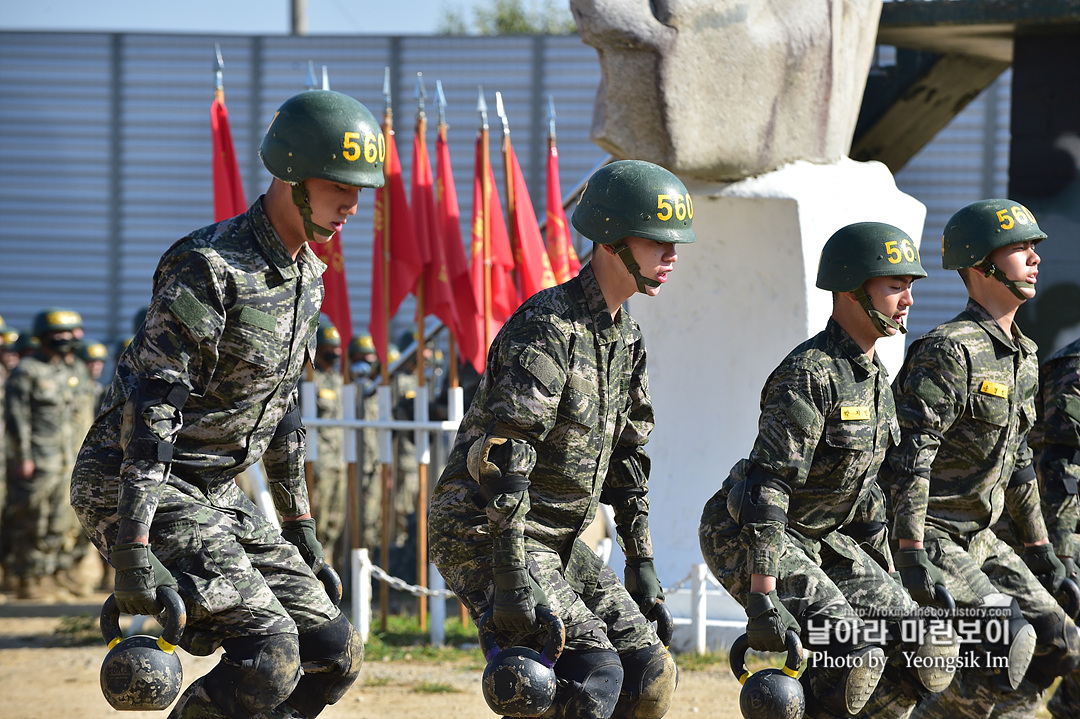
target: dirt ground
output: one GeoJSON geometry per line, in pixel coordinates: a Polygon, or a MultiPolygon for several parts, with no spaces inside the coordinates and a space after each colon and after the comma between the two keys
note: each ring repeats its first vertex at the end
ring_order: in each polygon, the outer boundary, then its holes
{"type": "MultiPolygon", "coordinates": [[[[95,616],[106,596],[101,593],[74,604],[41,604],[18,601],[0,602],[0,717],[6,719],[100,719],[164,717],[162,712],[117,712],[104,700],[99,687],[99,669],[106,652],[105,645],[69,646],[66,638],[55,631],[65,623],[65,617],[95,616]]],[[[357,682],[339,703],[326,709],[321,716],[327,719],[370,719],[390,717],[397,719],[421,719],[442,717],[488,719],[495,716],[485,705],[480,689],[480,671],[469,666],[443,665],[433,661],[367,661],[357,682]]],[[[669,718],[700,716],[712,719],[739,719],[738,684],[725,665],[706,670],[681,672],[680,683],[669,718]]],[[[186,684],[210,670],[217,657],[195,657],[180,651],[186,684]]]]}

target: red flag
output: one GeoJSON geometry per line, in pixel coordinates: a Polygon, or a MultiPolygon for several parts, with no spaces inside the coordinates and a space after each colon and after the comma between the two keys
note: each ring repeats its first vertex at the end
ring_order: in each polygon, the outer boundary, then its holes
{"type": "Polygon", "coordinates": [[[546,209],[546,247],[553,273],[557,283],[563,283],[577,275],[580,269],[580,262],[573,246],[562,201],[562,195],[560,185],[557,148],[552,140],[549,145],[547,169],[546,209]]]}
{"type": "Polygon", "coordinates": [[[414,291],[423,266],[423,258],[415,239],[393,131],[384,131],[386,138],[386,185],[376,191],[374,221],[374,252],[372,267],[372,297],[369,330],[382,366],[387,368],[387,319],[396,312],[405,296],[414,291]],[[388,268],[389,286],[385,292],[383,278],[384,268],[388,268]],[[389,228],[389,247],[384,246],[384,236],[389,228]],[[387,214],[387,202],[391,205],[387,214]]]}
{"type": "MultiPolygon", "coordinates": [[[[477,139],[474,179],[471,263],[471,276],[476,296],[482,310],[484,299],[484,219],[483,215],[484,201],[482,173],[487,176],[489,219],[489,249],[491,265],[491,294],[490,319],[494,324],[489,339],[493,338],[494,332],[521,304],[512,274],[514,262],[492,169],[490,163],[483,167],[482,141],[483,133],[477,139]]],[[[484,337],[481,324],[480,336],[484,337]]]]}
{"type": "Polygon", "coordinates": [[[327,266],[322,278],[325,291],[321,312],[327,315],[341,336],[342,348],[342,370],[347,366],[348,360],[346,349],[352,338],[351,330],[352,326],[351,313],[349,304],[341,240],[341,232],[336,232],[327,243],[308,243],[313,251],[327,266]]]}
{"type": "Polygon", "coordinates": [[[468,266],[460,230],[460,213],[450,161],[449,149],[444,135],[440,132],[437,139],[437,213],[439,237],[443,247],[453,292],[458,326],[453,329],[462,358],[471,363],[478,373],[483,373],[485,351],[480,333],[478,304],[470,279],[468,266]]]}
{"type": "Polygon", "coordinates": [[[414,132],[411,186],[412,212],[417,241],[424,259],[423,306],[424,317],[430,314],[437,316],[452,332],[456,330],[458,323],[444,247],[439,239],[433,191],[434,187],[429,158],[423,134],[414,132]]]}
{"type": "Polygon", "coordinates": [[[222,98],[216,96],[211,107],[211,127],[213,154],[212,168],[214,199],[214,221],[217,222],[245,212],[247,208],[242,183],[228,121],[227,109],[222,98]]]}
{"type": "Polygon", "coordinates": [[[540,290],[554,286],[556,282],[538,225],[527,187],[512,145],[507,138],[507,152],[512,171],[511,176],[512,185],[511,192],[514,199],[511,221],[515,229],[514,256],[522,301],[540,290]]]}

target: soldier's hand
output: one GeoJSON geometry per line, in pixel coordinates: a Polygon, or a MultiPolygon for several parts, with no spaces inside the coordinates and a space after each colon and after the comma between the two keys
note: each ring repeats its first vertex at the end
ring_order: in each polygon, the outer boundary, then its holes
{"type": "Polygon", "coordinates": [[[936,584],[945,584],[944,577],[940,569],[931,563],[924,548],[902,548],[897,551],[895,558],[897,568],[903,585],[910,593],[912,597],[919,605],[926,606],[933,604],[936,600],[936,584]]]}
{"type": "Polygon", "coordinates": [[[790,629],[800,632],[799,624],[778,599],[777,592],[773,590],[767,594],[759,592],[750,592],[745,610],[748,618],[746,634],[751,648],[758,651],[783,652],[787,650],[785,639],[786,632],[790,629]]]}
{"type": "Polygon", "coordinates": [[[629,558],[625,560],[624,579],[625,586],[632,599],[637,603],[643,614],[648,615],[657,602],[663,600],[664,596],[661,585],[658,579],[652,558],[629,558]]]}
{"type": "Polygon", "coordinates": [[[1052,593],[1057,592],[1066,576],[1066,567],[1056,555],[1052,544],[1047,543],[1039,545],[1024,547],[1022,557],[1025,563],[1043,586],[1052,593]]]}
{"type": "Polygon", "coordinates": [[[318,573],[322,568],[325,562],[323,549],[316,536],[316,527],[314,518],[283,520],[281,532],[282,537],[297,547],[303,559],[314,572],[318,573]]]}
{"type": "Polygon", "coordinates": [[[534,589],[539,589],[531,579],[525,567],[498,567],[493,570],[495,588],[492,620],[498,629],[509,633],[528,634],[535,630],[537,626],[535,608],[537,604],[546,602],[546,597],[542,597],[540,602],[534,595],[534,589]]]}
{"type": "Polygon", "coordinates": [[[171,574],[151,552],[148,545],[140,543],[115,544],[110,550],[109,561],[115,570],[114,589],[113,594],[120,612],[134,615],[138,614],[155,616],[163,609],[156,597],[157,587],[164,586],[177,587],[176,580],[171,574]]]}

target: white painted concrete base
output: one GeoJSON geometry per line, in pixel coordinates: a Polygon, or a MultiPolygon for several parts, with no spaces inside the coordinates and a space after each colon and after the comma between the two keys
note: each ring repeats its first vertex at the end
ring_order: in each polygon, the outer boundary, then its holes
{"type": "MultiPolygon", "coordinates": [[[[820,249],[838,228],[857,221],[879,221],[897,225],[916,240],[921,237],[927,210],[919,201],[899,191],[885,165],[845,160],[835,165],[791,164],[770,174],[727,185],[686,183],[694,199],[696,244],[679,246],[679,261],[659,296],[651,299],[637,295],[629,301],[630,311],[643,327],[648,354],[650,385],[657,423],[647,448],[652,459],[650,522],[658,572],[663,583],[677,583],[700,558],[697,530],[703,505],[725,479],[730,468],[750,451],[756,434],[761,389],[770,372],[796,345],[824,328],[831,309],[831,294],[814,286],[820,249]]],[[[896,338],[879,342],[878,350],[893,376],[903,360],[904,340],[896,338]]],[[[622,555],[616,551],[613,563],[621,575],[622,555]]]]}

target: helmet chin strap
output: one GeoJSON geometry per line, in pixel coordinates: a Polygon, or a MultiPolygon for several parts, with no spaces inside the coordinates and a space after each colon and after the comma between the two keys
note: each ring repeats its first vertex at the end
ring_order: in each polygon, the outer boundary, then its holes
{"type": "Polygon", "coordinates": [[[292,199],[299,209],[301,215],[304,223],[305,233],[309,241],[316,242],[314,235],[316,231],[321,235],[326,236],[332,236],[334,231],[316,224],[311,221],[312,209],[305,189],[301,183],[291,184],[292,195],[292,199]]]}
{"type": "Polygon", "coordinates": [[[1006,273],[999,269],[992,263],[986,262],[975,267],[983,272],[986,277],[993,277],[1006,285],[1012,294],[1022,301],[1029,299],[1020,291],[1023,288],[1033,289],[1035,285],[1029,282],[1020,280],[1011,280],[1006,273]]]}
{"type": "Polygon", "coordinates": [[[874,307],[868,294],[863,287],[860,287],[853,293],[865,311],[880,334],[885,337],[889,336],[887,329],[890,328],[898,331],[902,334],[906,334],[908,330],[904,325],[894,320],[890,317],[879,311],[874,307]]]}
{"type": "Polygon", "coordinates": [[[640,274],[640,267],[634,258],[629,248],[622,239],[612,245],[612,249],[620,258],[634,279],[637,285],[637,292],[646,293],[648,287],[658,287],[662,284],[658,281],[645,277],[640,274]]]}

